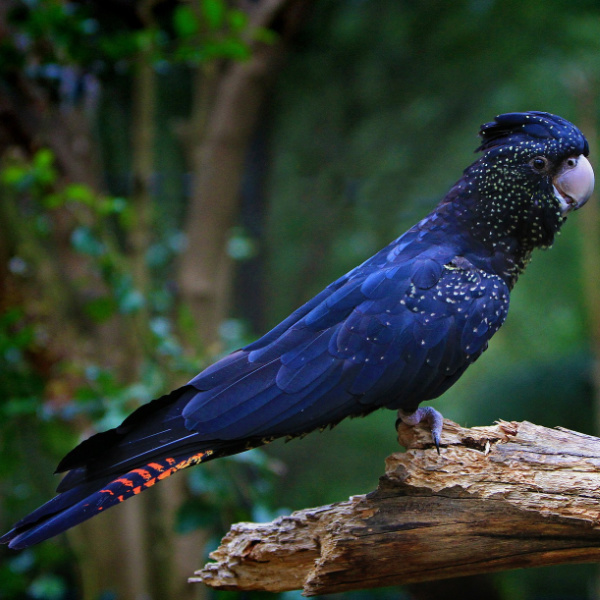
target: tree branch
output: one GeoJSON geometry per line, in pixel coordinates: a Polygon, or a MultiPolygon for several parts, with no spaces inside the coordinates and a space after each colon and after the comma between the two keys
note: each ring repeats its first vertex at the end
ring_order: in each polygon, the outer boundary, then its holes
{"type": "Polygon", "coordinates": [[[307,0],[266,0],[246,4],[252,29],[273,27],[277,18],[283,22],[284,29],[278,42],[267,44],[256,40],[251,43],[252,54],[249,60],[234,62],[218,70],[213,65],[206,67],[196,76],[194,110],[187,133],[189,161],[194,182],[185,223],[187,249],[181,259],[178,280],[181,297],[201,329],[200,340],[204,349],[215,350],[214,344],[218,341],[218,329],[227,313],[231,279],[231,260],[226,251],[226,240],[238,217],[240,196],[239,191],[244,162],[248,146],[270,85],[283,61],[285,46],[285,37],[296,25],[294,17],[307,0]]]}
{"type": "Polygon", "coordinates": [[[278,591],[302,589],[307,596],[402,584],[526,567],[600,560],[600,439],[561,428],[549,429],[529,423],[502,422],[490,427],[463,428],[452,422],[444,421],[441,456],[432,448],[429,430],[399,425],[399,441],[408,451],[391,455],[386,461],[386,471],[376,491],[340,503],[299,511],[266,524],[242,523],[234,525],[210,558],[214,559],[189,580],[223,590],[257,590],[278,591]]]}

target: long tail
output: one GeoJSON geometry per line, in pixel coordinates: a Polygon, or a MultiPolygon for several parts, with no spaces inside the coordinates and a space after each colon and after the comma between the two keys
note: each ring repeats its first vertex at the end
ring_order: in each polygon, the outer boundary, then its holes
{"type": "Polygon", "coordinates": [[[11,548],[22,549],[50,538],[141,492],[182,469],[216,458],[241,452],[263,444],[267,440],[201,440],[197,433],[186,428],[181,412],[189,400],[198,394],[198,390],[190,386],[184,386],[169,394],[140,407],[118,427],[95,435],[84,441],[61,460],[56,472],[67,472],[58,486],[56,496],[20,521],[10,531],[0,538],[0,543],[8,543],[11,548]]]}
{"type": "Polygon", "coordinates": [[[169,457],[156,461],[150,462],[143,467],[134,469],[115,479],[107,481],[97,480],[79,485],[56,496],[16,524],[13,529],[0,538],[0,543],[8,543],[10,548],[23,549],[52,537],[139,493],[179,471],[193,465],[201,463],[218,456],[222,456],[223,452],[215,453],[210,448],[188,456],[169,457]]]}

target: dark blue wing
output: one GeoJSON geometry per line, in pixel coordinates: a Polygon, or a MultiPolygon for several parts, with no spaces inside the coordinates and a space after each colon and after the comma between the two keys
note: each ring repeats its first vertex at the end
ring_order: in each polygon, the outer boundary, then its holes
{"type": "Polygon", "coordinates": [[[92,437],[68,455],[59,468],[73,470],[73,476],[64,480],[68,488],[86,477],[91,456],[110,456],[94,466],[94,473],[110,476],[116,467],[133,470],[151,456],[167,458],[178,452],[217,442],[236,447],[243,441],[258,443],[264,438],[299,435],[335,423],[348,416],[363,415],[379,407],[413,409],[423,400],[434,398],[447,389],[485,348],[487,342],[503,321],[508,307],[508,288],[499,278],[478,270],[464,259],[455,260],[456,249],[423,239],[417,227],[360,266],[338,280],[262,338],[210,366],[181,389],[139,409],[118,428],[92,437]]]}
{"type": "Polygon", "coordinates": [[[386,254],[384,266],[366,263],[319,295],[319,300],[296,311],[296,316],[258,341],[216,363],[190,382],[199,392],[183,409],[186,427],[196,432],[200,440],[220,439],[225,440],[300,434],[335,423],[348,416],[365,414],[380,406],[413,409],[423,400],[434,398],[446,390],[484,350],[489,339],[502,324],[508,308],[508,289],[501,279],[478,270],[463,260],[461,269],[452,264],[448,252],[437,247],[435,253],[421,253],[413,260],[406,261],[402,253],[386,254]]]}

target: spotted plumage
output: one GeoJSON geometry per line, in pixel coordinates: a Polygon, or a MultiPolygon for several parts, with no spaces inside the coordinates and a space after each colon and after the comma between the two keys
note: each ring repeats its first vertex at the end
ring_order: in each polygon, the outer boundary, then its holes
{"type": "Polygon", "coordinates": [[[349,416],[361,416],[381,407],[398,410],[401,418],[412,425],[426,418],[439,451],[440,414],[431,408],[418,405],[445,392],[481,354],[506,318],[511,290],[535,248],[551,245],[568,212],[582,205],[592,192],[593,175],[586,159],[588,144],[578,129],[564,119],[544,112],[503,114],[480,128],[482,156],[467,169],[434,211],[391,244],[323,290],[262,338],[218,361],[182,387],[138,409],[117,428],[91,437],[68,454],[59,464],[58,471],[69,471],[59,486],[57,496],[21,521],[0,540],[18,549],[42,541],[151,486],[185,467],[261,445],[280,437],[296,437],[332,425],[349,416]]]}

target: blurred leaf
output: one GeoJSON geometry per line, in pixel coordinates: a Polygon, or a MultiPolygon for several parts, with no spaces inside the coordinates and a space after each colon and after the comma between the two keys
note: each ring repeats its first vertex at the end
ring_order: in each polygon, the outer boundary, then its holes
{"type": "Polygon", "coordinates": [[[95,194],[91,188],[85,184],[73,183],[64,187],[64,194],[67,200],[69,201],[81,203],[85,205],[92,206],[95,200],[95,194]]]}
{"type": "Polygon", "coordinates": [[[35,415],[38,413],[39,403],[39,399],[36,397],[24,397],[22,398],[14,398],[3,401],[0,407],[0,414],[6,418],[13,418],[25,415],[35,415]]]}
{"type": "Polygon", "coordinates": [[[34,168],[40,171],[47,171],[53,167],[54,161],[54,156],[51,150],[47,148],[42,148],[36,152],[33,158],[33,164],[34,168]]]}
{"type": "Polygon", "coordinates": [[[249,334],[247,324],[240,319],[229,318],[223,321],[219,327],[219,334],[225,350],[230,352],[245,345],[247,343],[249,343],[249,334]]]}
{"type": "Polygon", "coordinates": [[[169,312],[172,307],[173,309],[174,301],[174,296],[170,290],[163,288],[161,289],[152,290],[148,295],[149,304],[150,304],[155,312],[162,314],[169,312]]]}
{"type": "Polygon", "coordinates": [[[222,0],[200,0],[201,4],[202,13],[206,21],[209,28],[213,30],[218,30],[223,26],[227,10],[225,2],[222,0]]]}
{"type": "Polygon", "coordinates": [[[9,566],[10,570],[16,573],[24,573],[31,570],[35,564],[35,556],[33,551],[30,548],[29,550],[23,551],[17,554],[8,561],[7,562],[9,566]]]}
{"type": "Polygon", "coordinates": [[[188,305],[181,304],[177,307],[176,318],[177,329],[184,335],[186,340],[193,344],[198,340],[198,325],[191,309],[188,305]]]}
{"type": "Polygon", "coordinates": [[[57,173],[54,167],[54,155],[49,149],[43,148],[36,152],[29,163],[20,159],[14,159],[2,168],[1,177],[2,182],[20,191],[24,191],[35,186],[42,188],[47,188],[56,182],[57,173]]]}
{"type": "Polygon", "coordinates": [[[230,37],[209,46],[207,43],[207,52],[209,56],[227,58],[235,60],[245,60],[250,58],[251,54],[249,45],[242,40],[234,37],[230,37]]]}
{"type": "Polygon", "coordinates": [[[120,295],[119,300],[119,309],[122,314],[129,314],[137,311],[145,306],[145,300],[143,294],[139,290],[131,289],[120,295]]]}
{"type": "Polygon", "coordinates": [[[161,316],[151,319],[149,324],[151,330],[156,336],[160,338],[164,338],[171,334],[172,327],[170,321],[166,318],[161,316]]]}
{"type": "Polygon", "coordinates": [[[269,45],[274,44],[279,41],[280,37],[276,32],[270,29],[261,27],[257,28],[253,31],[253,37],[255,40],[269,45]]]}
{"type": "Polygon", "coordinates": [[[153,244],[146,250],[146,259],[148,266],[155,268],[167,265],[172,255],[167,245],[161,241],[161,242],[153,244]]]}
{"type": "Polygon", "coordinates": [[[44,196],[43,201],[43,205],[50,210],[58,208],[65,204],[66,198],[64,194],[60,193],[49,193],[44,196]]]}
{"type": "Polygon", "coordinates": [[[85,303],[84,308],[86,314],[93,320],[98,323],[102,323],[112,317],[117,311],[118,307],[114,299],[108,296],[99,297],[85,303]]]}
{"type": "Polygon", "coordinates": [[[244,32],[248,26],[249,22],[249,18],[247,14],[243,11],[238,9],[233,8],[228,11],[227,16],[227,20],[230,28],[233,33],[239,34],[244,32]]]}
{"type": "Polygon", "coordinates": [[[128,32],[116,31],[112,35],[102,36],[100,43],[100,49],[111,61],[117,61],[132,57],[138,50],[138,40],[135,32],[127,31],[128,32]]]}
{"type": "Polygon", "coordinates": [[[145,305],[145,299],[142,293],[134,287],[132,275],[128,273],[118,275],[112,283],[113,290],[119,307],[119,311],[124,314],[129,314],[138,310],[145,305]]]}
{"type": "Polygon", "coordinates": [[[239,261],[248,260],[255,257],[258,252],[258,247],[255,239],[249,236],[243,228],[237,227],[232,230],[232,231],[227,241],[227,252],[231,258],[239,261]]]}
{"type": "Polygon", "coordinates": [[[111,215],[113,214],[122,215],[130,208],[130,204],[127,199],[119,197],[103,197],[97,205],[99,214],[104,215],[111,215]]]}
{"type": "Polygon", "coordinates": [[[147,52],[153,49],[157,40],[158,31],[155,28],[139,29],[135,35],[135,39],[136,45],[139,50],[143,52],[147,52]]]}
{"type": "Polygon", "coordinates": [[[64,579],[55,575],[43,575],[35,580],[29,587],[28,592],[32,598],[42,600],[61,600],[64,596],[67,590],[64,579]]]}
{"type": "Polygon", "coordinates": [[[75,250],[81,253],[96,257],[101,256],[105,251],[104,245],[97,239],[92,231],[88,226],[80,225],[74,229],[71,235],[71,243],[75,250]]]}
{"type": "Polygon", "coordinates": [[[54,166],[54,155],[52,151],[46,148],[42,148],[34,155],[32,164],[33,166],[33,174],[35,179],[38,184],[45,187],[54,184],[57,178],[57,172],[54,166]]]}
{"type": "Polygon", "coordinates": [[[175,8],[173,16],[173,25],[178,36],[184,38],[193,36],[197,34],[199,30],[199,25],[198,20],[194,11],[190,6],[183,4],[185,5],[180,5],[175,8]]]}
{"type": "Polygon", "coordinates": [[[6,166],[2,170],[1,175],[3,183],[13,187],[19,186],[23,180],[28,174],[28,171],[23,165],[14,164],[6,166]]]}

